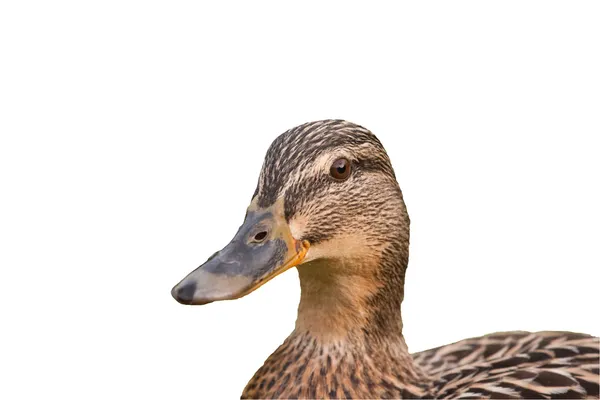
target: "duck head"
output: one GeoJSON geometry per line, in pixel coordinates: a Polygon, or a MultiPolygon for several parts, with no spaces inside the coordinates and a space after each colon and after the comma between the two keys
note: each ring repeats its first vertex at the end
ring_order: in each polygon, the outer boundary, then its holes
{"type": "Polygon", "coordinates": [[[389,281],[396,279],[401,291],[408,252],[409,220],[389,158],[379,140],[366,128],[341,120],[324,120],[305,124],[289,130],[275,140],[267,152],[258,183],[243,224],[228,245],[208,259],[205,263],[193,271],[172,289],[172,296],[181,304],[206,304],[214,301],[236,299],[253,291],[281,273],[293,267],[299,267],[304,293],[323,289],[316,282],[338,281],[345,289],[366,291],[371,298],[381,292],[389,281]]]}

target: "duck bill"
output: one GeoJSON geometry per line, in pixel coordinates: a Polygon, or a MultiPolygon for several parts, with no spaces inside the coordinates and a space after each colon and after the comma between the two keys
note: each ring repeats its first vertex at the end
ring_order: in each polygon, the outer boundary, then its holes
{"type": "Polygon", "coordinates": [[[181,304],[202,305],[215,301],[236,299],[247,295],[278,275],[302,262],[309,248],[309,242],[296,240],[292,235],[283,213],[283,208],[280,204],[265,210],[252,210],[252,205],[247,214],[245,221],[231,242],[224,248],[212,256],[203,264],[188,275],[172,289],[172,296],[181,304]]]}

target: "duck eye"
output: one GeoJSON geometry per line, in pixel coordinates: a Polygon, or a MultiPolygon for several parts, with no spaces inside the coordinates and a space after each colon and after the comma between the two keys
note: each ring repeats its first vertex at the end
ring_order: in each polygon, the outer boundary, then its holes
{"type": "Polygon", "coordinates": [[[334,178],[338,180],[344,180],[348,178],[350,174],[351,170],[351,164],[349,160],[345,158],[340,158],[334,162],[331,166],[330,171],[330,175],[334,178]]]}

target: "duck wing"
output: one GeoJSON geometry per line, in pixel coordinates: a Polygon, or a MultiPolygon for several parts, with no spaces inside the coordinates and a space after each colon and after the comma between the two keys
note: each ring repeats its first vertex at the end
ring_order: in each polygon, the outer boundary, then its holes
{"type": "Polygon", "coordinates": [[[569,332],[502,332],[464,340],[448,345],[413,354],[413,359],[432,378],[431,397],[438,398],[508,398],[599,398],[600,339],[589,335],[569,332]]]}

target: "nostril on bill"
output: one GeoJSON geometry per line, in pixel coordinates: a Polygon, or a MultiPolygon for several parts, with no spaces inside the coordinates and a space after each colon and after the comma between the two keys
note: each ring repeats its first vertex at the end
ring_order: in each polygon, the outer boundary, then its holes
{"type": "Polygon", "coordinates": [[[183,304],[191,304],[196,290],[196,282],[192,282],[184,285],[180,287],[174,288],[172,294],[175,299],[179,302],[183,304]]]}
{"type": "Polygon", "coordinates": [[[267,234],[267,232],[265,231],[260,231],[262,232],[258,232],[254,237],[254,241],[257,242],[261,242],[266,238],[267,234]]]}

